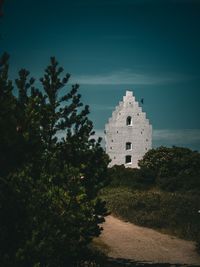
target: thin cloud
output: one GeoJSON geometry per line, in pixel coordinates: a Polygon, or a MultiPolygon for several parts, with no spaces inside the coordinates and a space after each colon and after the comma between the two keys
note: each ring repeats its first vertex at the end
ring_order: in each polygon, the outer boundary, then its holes
{"type": "Polygon", "coordinates": [[[104,130],[100,129],[96,129],[95,132],[95,138],[101,137],[102,138],[106,137],[105,136],[104,130]]]}
{"type": "Polygon", "coordinates": [[[153,140],[156,141],[160,141],[164,143],[166,142],[169,144],[179,145],[183,144],[187,144],[200,143],[200,129],[174,129],[176,130],[170,129],[155,129],[153,132],[153,140]]]}
{"type": "Polygon", "coordinates": [[[110,106],[95,104],[90,104],[90,110],[96,110],[100,111],[105,110],[103,111],[108,110],[113,110],[116,108],[114,106],[110,106]]]}
{"type": "Polygon", "coordinates": [[[147,85],[164,84],[168,84],[175,83],[187,80],[189,78],[182,75],[168,74],[164,75],[162,74],[154,75],[138,73],[132,71],[132,70],[127,69],[123,70],[122,70],[109,73],[105,74],[89,75],[76,75],[72,77],[71,83],[76,83],[84,85],[130,85],[134,84],[147,85]]]}

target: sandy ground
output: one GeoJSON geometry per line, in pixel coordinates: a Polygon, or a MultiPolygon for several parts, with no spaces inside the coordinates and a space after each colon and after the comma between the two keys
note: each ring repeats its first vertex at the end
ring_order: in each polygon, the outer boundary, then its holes
{"type": "Polygon", "coordinates": [[[105,243],[109,248],[108,252],[108,256],[116,258],[132,259],[136,261],[147,261],[156,263],[189,264],[200,266],[200,257],[195,250],[195,243],[190,241],[186,241],[172,236],[160,233],[152,229],[141,227],[135,225],[118,219],[112,216],[108,216],[105,223],[102,225],[104,229],[100,237],[99,236],[99,241],[105,243]]]}

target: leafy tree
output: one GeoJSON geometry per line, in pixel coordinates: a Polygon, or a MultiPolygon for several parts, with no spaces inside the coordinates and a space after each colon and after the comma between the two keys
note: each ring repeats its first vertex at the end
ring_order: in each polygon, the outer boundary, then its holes
{"type": "Polygon", "coordinates": [[[95,142],[92,122],[88,118],[89,108],[81,103],[81,96],[78,92],[78,85],[74,85],[68,93],[65,88],[69,79],[70,74],[62,75],[63,70],[58,64],[55,58],[51,58],[50,65],[46,68],[43,76],[40,80],[42,85],[42,91],[34,87],[34,78],[29,78],[29,73],[26,69],[19,70],[19,77],[15,82],[18,93],[17,98],[13,93],[13,84],[8,78],[8,56],[4,55],[1,60],[0,79],[0,99],[1,103],[0,124],[0,163],[2,167],[0,171],[0,215],[2,219],[0,223],[0,265],[5,266],[67,266],[82,259],[92,238],[100,234],[101,229],[98,225],[103,221],[106,214],[105,203],[98,199],[97,193],[107,182],[105,178],[107,169],[108,159],[100,144],[101,139],[95,142]]]}
{"type": "Polygon", "coordinates": [[[144,171],[149,173],[152,178],[154,178],[155,183],[163,189],[171,191],[182,190],[200,190],[200,153],[196,151],[193,151],[187,148],[175,147],[169,148],[163,147],[159,147],[159,148],[148,151],[143,158],[139,163],[140,168],[144,171]]]}

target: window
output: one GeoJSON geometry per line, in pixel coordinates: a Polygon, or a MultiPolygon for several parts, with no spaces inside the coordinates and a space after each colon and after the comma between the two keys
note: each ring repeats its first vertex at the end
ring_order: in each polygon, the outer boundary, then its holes
{"type": "Polygon", "coordinates": [[[127,155],[125,158],[125,163],[127,164],[131,164],[132,163],[132,159],[131,155],[127,155]]]}
{"type": "Polygon", "coordinates": [[[130,142],[126,142],[126,150],[131,150],[132,148],[132,143],[130,142]]]}
{"type": "Polygon", "coordinates": [[[128,116],[126,120],[126,125],[131,126],[132,124],[132,120],[131,116],[128,116]]]}

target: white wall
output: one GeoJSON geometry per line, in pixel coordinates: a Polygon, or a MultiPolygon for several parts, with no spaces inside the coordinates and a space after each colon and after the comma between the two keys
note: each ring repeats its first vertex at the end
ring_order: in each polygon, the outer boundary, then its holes
{"type": "Polygon", "coordinates": [[[110,156],[111,161],[110,166],[123,164],[127,167],[138,167],[138,160],[142,158],[147,151],[152,148],[152,127],[149,123],[149,121],[146,117],[146,113],[141,111],[142,110],[131,91],[126,91],[126,95],[123,97],[123,101],[119,103],[108,122],[105,126],[106,153],[110,156]],[[131,164],[125,164],[125,159],[126,155],[132,155],[132,160],[131,164]],[[132,116],[132,126],[126,126],[126,120],[128,116],[132,116]],[[132,149],[128,151],[126,149],[126,142],[132,142],[132,149]]]}

